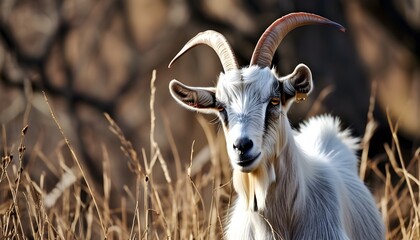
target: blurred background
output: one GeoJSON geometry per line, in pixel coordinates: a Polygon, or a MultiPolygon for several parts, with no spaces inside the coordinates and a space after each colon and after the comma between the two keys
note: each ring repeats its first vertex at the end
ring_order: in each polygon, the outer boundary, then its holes
{"type": "MultiPolygon", "coordinates": [[[[178,156],[184,169],[189,163],[192,141],[196,153],[206,152],[208,142],[195,114],[180,107],[171,99],[168,89],[169,81],[175,78],[192,86],[214,86],[222,68],[215,53],[208,47],[196,47],[168,69],[168,63],[189,39],[201,31],[212,29],[221,32],[230,43],[241,65],[248,65],[255,45],[263,31],[276,19],[290,12],[301,11],[315,13],[342,24],[348,30],[343,33],[331,27],[313,26],[299,28],[288,35],[278,49],[273,62],[280,76],[289,74],[299,62],[307,64],[312,70],[315,88],[307,101],[291,108],[290,115],[291,123],[295,126],[307,117],[322,113],[330,113],[341,118],[345,127],[350,127],[356,136],[364,137],[368,118],[376,120],[376,130],[371,140],[369,158],[374,159],[381,171],[388,160],[383,143],[392,141],[387,119],[387,112],[394,123],[398,121],[398,132],[403,156],[409,161],[419,146],[420,122],[420,0],[373,0],[369,1],[293,0],[104,0],[100,1],[86,0],[1,0],[0,5],[0,122],[3,127],[1,142],[2,156],[11,151],[17,151],[27,103],[31,106],[28,118],[29,127],[25,138],[26,154],[23,160],[24,168],[36,181],[43,173],[47,191],[59,180],[57,149],[64,145],[62,136],[53,121],[42,93],[46,93],[58,119],[88,174],[97,186],[103,185],[102,170],[103,153],[102,148],[106,146],[110,161],[113,197],[121,194],[125,185],[133,185],[134,175],[129,171],[127,159],[121,151],[119,140],[109,129],[104,113],[108,113],[116,122],[136,150],[150,149],[150,81],[153,69],[157,70],[155,103],[156,123],[155,138],[170,169],[174,168],[173,159],[178,156]],[[177,148],[176,155],[171,147],[172,136],[177,148]],[[373,109],[368,117],[370,102],[373,109]]],[[[65,153],[63,159],[69,167],[74,165],[69,153],[65,153]]],[[[210,128],[216,133],[217,124],[209,124],[210,128]]],[[[164,177],[159,171],[153,176],[157,179],[164,177]]]]}

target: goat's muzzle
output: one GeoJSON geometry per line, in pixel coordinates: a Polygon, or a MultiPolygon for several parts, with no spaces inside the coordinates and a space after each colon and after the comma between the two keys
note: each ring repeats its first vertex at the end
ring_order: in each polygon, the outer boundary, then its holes
{"type": "Polygon", "coordinates": [[[247,137],[243,137],[238,139],[234,142],[232,147],[234,151],[236,156],[234,158],[234,163],[241,167],[241,171],[246,172],[252,171],[254,167],[253,166],[256,161],[260,156],[262,152],[259,152],[255,153],[254,144],[252,140],[247,137]]]}
{"type": "Polygon", "coordinates": [[[244,172],[248,172],[249,171],[249,167],[260,157],[261,153],[261,152],[256,155],[242,155],[239,157],[239,161],[236,163],[240,166],[244,168],[244,172]]]}
{"type": "Polygon", "coordinates": [[[246,154],[252,149],[253,145],[253,141],[250,139],[246,137],[242,138],[240,138],[236,141],[234,142],[233,147],[240,155],[244,155],[246,154]]]}

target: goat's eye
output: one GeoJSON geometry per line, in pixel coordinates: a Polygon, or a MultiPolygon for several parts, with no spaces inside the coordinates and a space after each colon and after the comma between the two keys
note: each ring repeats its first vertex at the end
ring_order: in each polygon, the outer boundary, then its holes
{"type": "Polygon", "coordinates": [[[278,97],[275,97],[271,98],[270,102],[273,106],[277,106],[280,102],[280,98],[278,97]]]}
{"type": "Polygon", "coordinates": [[[222,112],[225,110],[224,106],[225,105],[219,102],[216,102],[215,107],[217,111],[222,112]]]}

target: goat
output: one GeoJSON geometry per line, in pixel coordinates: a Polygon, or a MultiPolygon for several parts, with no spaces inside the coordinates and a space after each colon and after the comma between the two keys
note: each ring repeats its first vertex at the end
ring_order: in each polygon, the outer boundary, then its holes
{"type": "Polygon", "coordinates": [[[224,71],[219,75],[217,87],[191,87],[183,84],[176,80],[172,80],[169,86],[172,97],[185,108],[202,113],[216,114],[221,121],[226,140],[228,154],[233,171],[233,186],[238,195],[229,215],[224,233],[226,239],[385,239],[384,226],[372,196],[357,174],[357,158],[355,154],[358,144],[358,139],[351,137],[349,130],[340,130],[340,122],[337,118],[327,115],[312,118],[300,126],[299,132],[292,129],[286,115],[292,102],[305,100],[307,94],[311,93],[313,83],[310,69],[305,64],[299,64],[291,74],[283,77],[277,76],[275,69],[270,69],[273,55],[280,43],[287,33],[297,27],[316,23],[334,25],[345,31],[341,25],[318,15],[306,13],[292,13],[276,20],[262,35],[255,48],[249,66],[240,69],[232,50],[226,39],[219,33],[210,30],[200,33],[189,41],[174,58],[169,65],[194,46],[204,44],[214,49],[221,61],[224,71]]]}

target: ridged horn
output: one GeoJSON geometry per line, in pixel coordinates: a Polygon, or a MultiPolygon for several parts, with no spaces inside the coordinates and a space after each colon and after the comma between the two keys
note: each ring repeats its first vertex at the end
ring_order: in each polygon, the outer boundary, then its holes
{"type": "Polygon", "coordinates": [[[306,25],[315,24],[325,24],[332,25],[337,27],[344,32],[345,28],[341,25],[328,19],[315,14],[300,12],[296,13],[291,13],[282,17],[278,19],[270,25],[262,35],[259,40],[255,48],[252,56],[250,65],[257,65],[261,67],[270,67],[275,52],[282,40],[289,32],[298,27],[306,25]]]}
{"type": "Polygon", "coordinates": [[[224,72],[234,69],[238,69],[238,65],[236,59],[232,50],[229,44],[223,35],[215,31],[207,30],[207,31],[199,33],[188,42],[185,45],[180,51],[172,60],[167,67],[170,68],[174,61],[175,61],[190,49],[196,45],[203,44],[207,45],[213,49],[217,54],[223,66],[224,72]]]}

